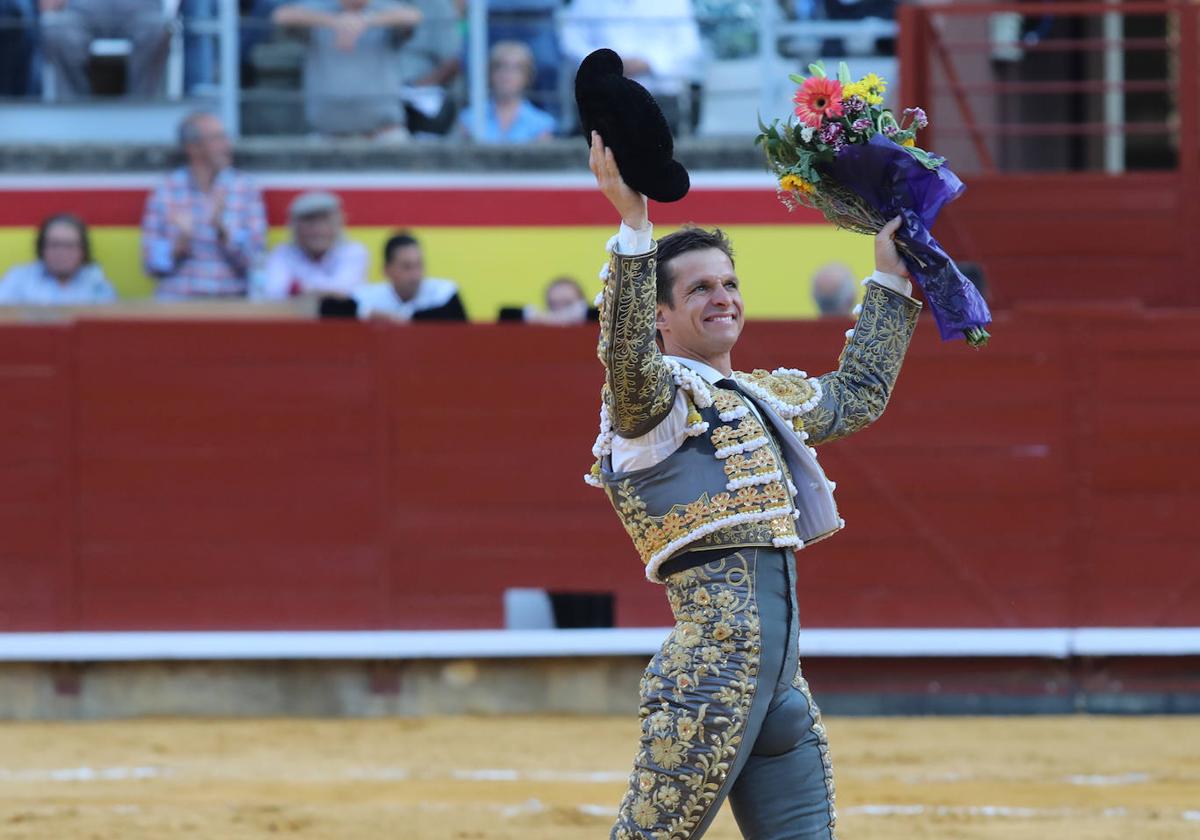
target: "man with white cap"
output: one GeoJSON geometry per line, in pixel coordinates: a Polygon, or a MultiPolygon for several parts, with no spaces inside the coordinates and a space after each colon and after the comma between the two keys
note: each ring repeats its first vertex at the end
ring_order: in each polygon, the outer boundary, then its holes
{"type": "Polygon", "coordinates": [[[343,234],[344,219],[340,199],[330,192],[314,191],[298,195],[289,206],[289,223],[292,233],[292,241],[278,246],[271,252],[265,267],[261,297],[276,299],[308,294],[317,294],[349,297],[355,289],[367,282],[368,253],[363,244],[346,239],[343,234]]]}

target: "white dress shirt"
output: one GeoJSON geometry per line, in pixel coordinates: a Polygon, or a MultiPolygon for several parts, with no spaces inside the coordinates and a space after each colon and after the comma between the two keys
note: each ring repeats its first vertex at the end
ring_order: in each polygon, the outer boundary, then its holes
{"type": "Polygon", "coordinates": [[[389,282],[376,283],[361,287],[355,291],[353,296],[357,303],[359,318],[366,319],[374,313],[385,314],[404,321],[410,320],[416,312],[441,307],[448,303],[458,292],[456,284],[452,281],[446,279],[427,277],[422,279],[414,297],[407,301],[402,300],[389,282]]]}
{"type": "Polygon", "coordinates": [[[0,281],[0,305],[81,305],[111,303],[117,299],[117,295],[98,264],[93,263],[82,266],[65,284],[49,274],[41,260],[31,263],[14,266],[0,281]]]}
{"type": "Polygon", "coordinates": [[[639,57],[649,64],[651,73],[635,76],[635,80],[654,93],[677,94],[692,80],[699,80],[701,73],[702,46],[698,27],[690,0],[656,0],[652,3],[645,0],[576,0],[563,12],[560,36],[564,54],[577,66],[591,52],[602,47],[611,48],[624,59],[639,57]]]}
{"type": "MultiPolygon", "coordinates": [[[[688,408],[685,394],[681,389],[677,394],[671,411],[658,425],[643,435],[633,438],[614,437],[612,444],[612,468],[615,473],[651,467],[663,461],[679,448],[687,437],[687,423],[688,408]]],[[[614,242],[616,254],[633,255],[648,253],[653,246],[653,227],[649,222],[645,228],[635,230],[622,223],[614,242]]],[[[907,278],[876,270],[868,279],[911,298],[912,285],[907,278]]],[[[676,356],[667,356],[695,371],[711,385],[727,377],[704,362],[676,356]]],[[[751,401],[750,407],[761,422],[763,418],[751,401]]]]}
{"type": "Polygon", "coordinates": [[[265,279],[260,296],[270,299],[283,299],[293,295],[315,293],[328,293],[348,296],[357,288],[367,283],[369,259],[367,249],[360,243],[343,239],[339,241],[319,259],[313,259],[293,243],[281,244],[272,251],[265,266],[265,279]]]}

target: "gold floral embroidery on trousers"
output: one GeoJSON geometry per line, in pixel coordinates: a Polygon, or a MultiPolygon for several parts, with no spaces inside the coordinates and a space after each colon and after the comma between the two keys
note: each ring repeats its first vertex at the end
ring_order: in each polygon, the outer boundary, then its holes
{"type": "Polygon", "coordinates": [[[614,840],[687,840],[708,815],[729,772],[744,733],[757,686],[760,650],[759,618],[753,583],[753,561],[739,553],[671,576],[666,589],[677,624],[641,679],[641,746],[611,836],[614,840]]]}
{"type": "Polygon", "coordinates": [[[801,663],[798,658],[796,673],[791,685],[803,694],[808,704],[813,722],[812,731],[816,738],[821,759],[824,779],[829,807],[829,824],[831,840],[837,840],[835,831],[837,819],[835,803],[836,799],[836,791],[827,734],[822,718],[820,710],[802,673],[801,663]]]}

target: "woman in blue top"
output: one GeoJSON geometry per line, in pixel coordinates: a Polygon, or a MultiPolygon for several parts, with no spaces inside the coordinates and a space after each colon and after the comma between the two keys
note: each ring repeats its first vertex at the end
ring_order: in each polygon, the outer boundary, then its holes
{"type": "Polygon", "coordinates": [[[99,265],[93,262],[87,228],[83,221],[74,215],[64,213],[50,216],[40,224],[36,239],[36,261],[12,267],[0,281],[0,306],[45,305],[81,305],[109,303],[116,300],[116,294],[99,265]]]}
{"type": "Polygon", "coordinates": [[[489,59],[491,97],[486,107],[484,133],[476,137],[472,130],[472,114],[470,108],[464,109],[459,118],[460,128],[468,138],[481,143],[525,143],[545,140],[552,137],[556,127],[554,117],[531,104],[525,97],[525,93],[532,81],[535,70],[534,60],[528,45],[515,41],[500,41],[491,48],[489,59]]]}

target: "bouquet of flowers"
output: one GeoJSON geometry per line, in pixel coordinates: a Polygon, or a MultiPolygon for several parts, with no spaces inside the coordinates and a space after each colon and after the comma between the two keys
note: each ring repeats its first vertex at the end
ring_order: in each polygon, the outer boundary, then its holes
{"type": "Polygon", "coordinates": [[[847,65],[841,62],[837,79],[827,78],[822,64],[810,65],[811,77],[789,76],[799,87],[794,97],[796,119],[762,124],[755,142],[764,148],[769,166],[778,181],[781,200],[790,208],[799,205],[816,209],[837,226],[873,236],[891,219],[899,214],[904,219],[895,240],[912,276],[924,291],[944,341],[963,336],[971,346],[983,346],[990,336],[985,328],[992,318],[980,294],[928,231],[943,206],[960,195],[966,188],[941,158],[915,146],[916,133],[929,124],[922,108],[907,108],[899,119],[882,107],[887,81],[872,73],[852,82],[847,65]]]}

